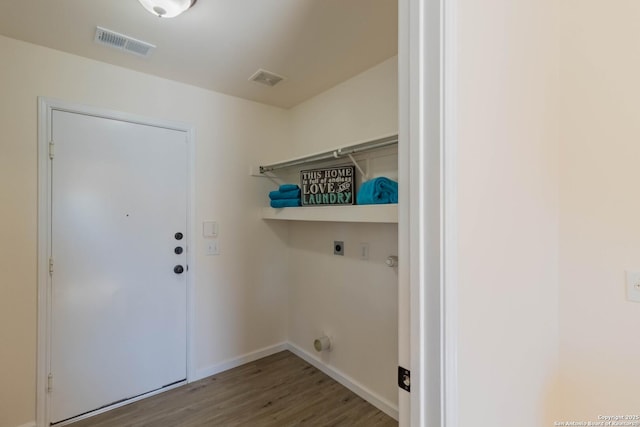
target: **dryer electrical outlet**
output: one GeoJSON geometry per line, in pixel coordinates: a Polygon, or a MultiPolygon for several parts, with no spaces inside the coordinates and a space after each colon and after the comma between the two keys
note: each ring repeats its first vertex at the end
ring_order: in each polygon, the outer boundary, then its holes
{"type": "Polygon", "coordinates": [[[333,245],[334,251],[334,255],[344,256],[344,242],[342,241],[334,241],[333,245]]]}

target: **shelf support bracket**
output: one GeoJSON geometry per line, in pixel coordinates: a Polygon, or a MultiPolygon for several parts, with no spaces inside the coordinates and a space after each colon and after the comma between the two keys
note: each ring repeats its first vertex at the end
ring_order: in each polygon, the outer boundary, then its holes
{"type": "Polygon", "coordinates": [[[368,173],[365,173],[354,158],[352,154],[347,154],[350,159],[355,166],[361,174],[363,178],[363,182],[367,180],[368,178],[368,173]]]}

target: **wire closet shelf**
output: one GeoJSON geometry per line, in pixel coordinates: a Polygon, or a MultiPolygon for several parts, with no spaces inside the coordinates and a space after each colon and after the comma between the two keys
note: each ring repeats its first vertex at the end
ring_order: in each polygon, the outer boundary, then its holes
{"type": "Polygon", "coordinates": [[[393,135],[361,143],[351,145],[320,153],[314,154],[293,159],[259,166],[259,170],[261,174],[279,169],[308,164],[317,163],[333,159],[339,159],[347,156],[353,160],[352,155],[359,153],[379,149],[398,144],[398,135],[393,135]]]}

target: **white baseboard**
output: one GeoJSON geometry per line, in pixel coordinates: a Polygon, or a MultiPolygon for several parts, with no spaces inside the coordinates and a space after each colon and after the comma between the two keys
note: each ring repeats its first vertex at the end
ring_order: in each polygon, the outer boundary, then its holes
{"type": "Polygon", "coordinates": [[[30,422],[15,427],[36,427],[36,422],[34,421],[30,422]]]}
{"type": "Polygon", "coordinates": [[[288,344],[285,342],[260,349],[222,362],[215,365],[211,366],[195,371],[194,378],[191,378],[190,381],[196,381],[219,373],[257,360],[285,350],[289,349],[288,344]]]}
{"type": "Polygon", "coordinates": [[[353,379],[335,368],[327,365],[319,359],[292,343],[288,342],[285,348],[315,367],[362,398],[388,415],[398,421],[399,415],[398,406],[393,404],[370,390],[353,379]]]}

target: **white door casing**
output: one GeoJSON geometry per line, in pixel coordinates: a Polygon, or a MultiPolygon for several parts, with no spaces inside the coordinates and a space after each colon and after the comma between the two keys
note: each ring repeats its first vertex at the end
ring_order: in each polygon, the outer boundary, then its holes
{"type": "Polygon", "coordinates": [[[191,258],[188,249],[190,231],[190,142],[192,131],[188,126],[161,123],[118,113],[105,112],[83,107],[74,107],[43,99],[41,103],[41,130],[46,127],[46,141],[54,141],[54,160],[43,159],[46,143],[41,140],[41,192],[40,200],[47,208],[40,207],[40,270],[49,259],[53,259],[53,275],[39,274],[38,426],[61,421],[121,400],[135,397],[186,379],[188,375],[190,280],[187,270],[191,258]],[[185,269],[181,275],[173,271],[177,264],[185,269]],[[181,255],[174,252],[176,246],[185,248],[181,255]],[[178,231],[184,236],[180,241],[174,238],[178,231]],[[46,380],[49,374],[53,376],[52,384],[46,380]],[[53,386],[51,393],[45,392],[49,385],[53,386]],[[42,172],[43,162],[47,172],[42,172]]]}
{"type": "Polygon", "coordinates": [[[399,413],[401,426],[457,427],[458,397],[457,376],[456,207],[455,155],[456,139],[456,62],[457,0],[399,0],[399,175],[400,180],[399,241],[400,268],[399,283],[399,364],[411,370],[411,394],[399,389],[399,413]]]}

